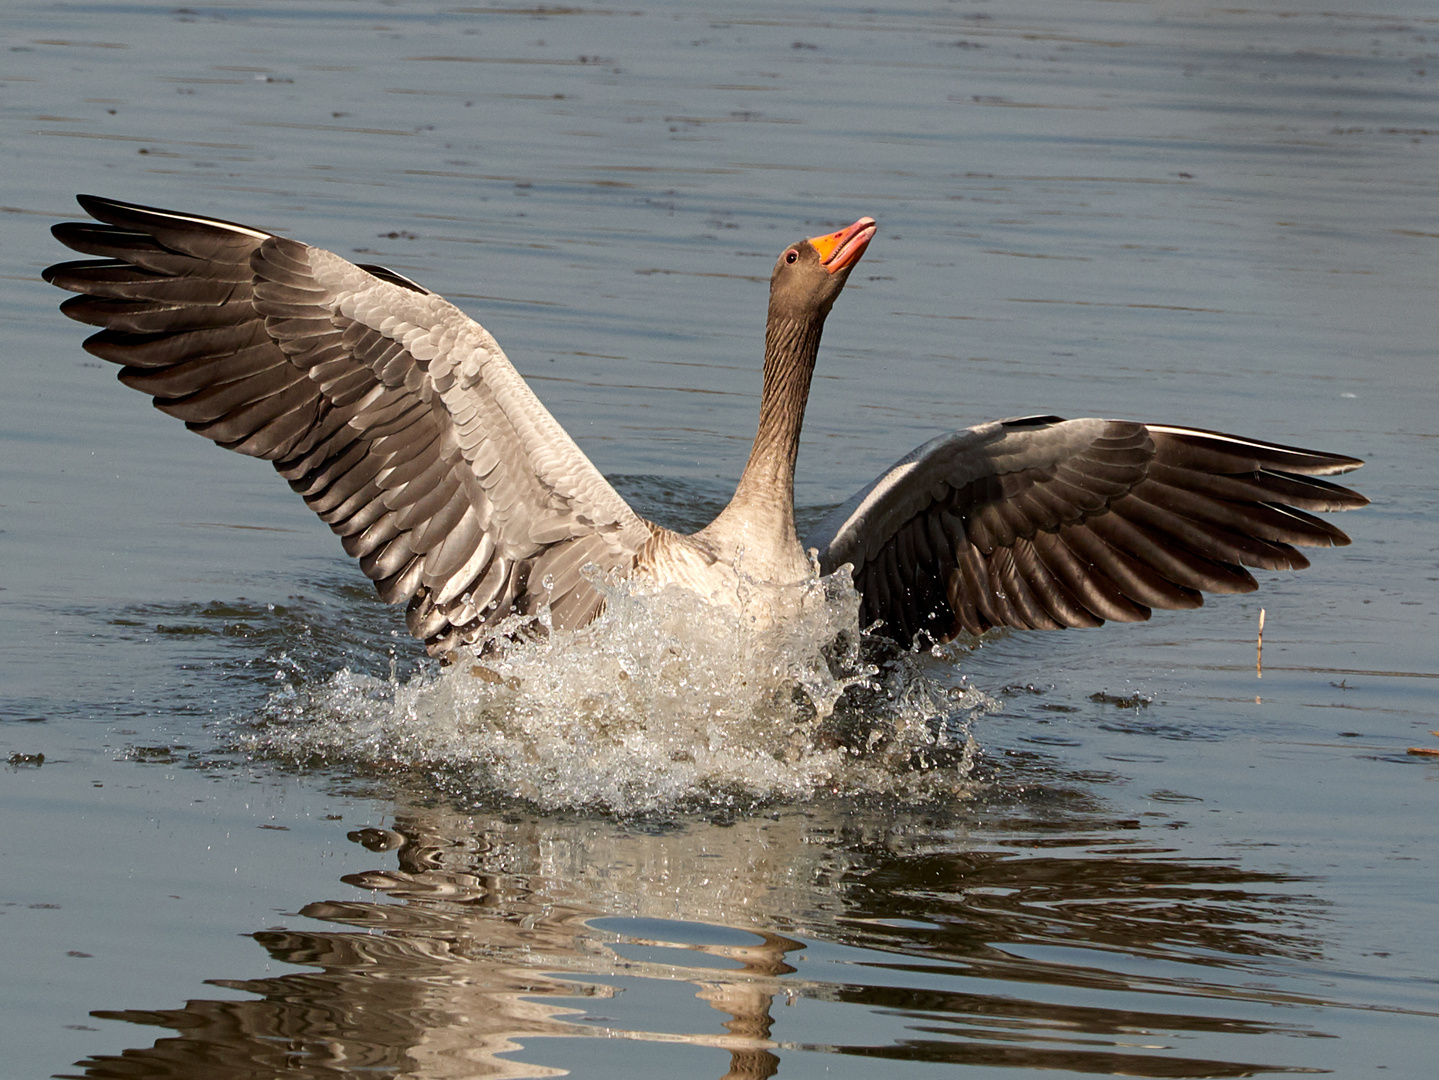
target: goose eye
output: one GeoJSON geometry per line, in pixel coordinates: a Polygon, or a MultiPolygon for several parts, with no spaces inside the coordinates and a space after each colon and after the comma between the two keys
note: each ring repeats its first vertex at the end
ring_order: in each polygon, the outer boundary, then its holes
{"type": "Polygon", "coordinates": [[[792,264],[796,262],[798,258],[798,253],[794,248],[785,253],[785,260],[787,264],[792,264]]]}

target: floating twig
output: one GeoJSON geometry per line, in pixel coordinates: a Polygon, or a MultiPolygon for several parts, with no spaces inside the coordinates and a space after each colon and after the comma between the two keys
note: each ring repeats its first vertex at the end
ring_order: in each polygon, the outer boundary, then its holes
{"type": "MultiPolygon", "coordinates": [[[[1410,747],[1407,752],[1412,755],[1431,756],[1439,756],[1439,748],[1419,747],[1410,747]]],[[[1439,731],[1431,731],[1431,734],[1439,738],[1439,731]]]]}

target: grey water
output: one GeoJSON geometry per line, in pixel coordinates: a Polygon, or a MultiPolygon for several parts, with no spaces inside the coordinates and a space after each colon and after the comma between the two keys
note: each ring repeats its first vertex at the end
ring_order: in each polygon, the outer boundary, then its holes
{"type": "MultiPolygon", "coordinates": [[[[0,336],[0,1075],[7,1077],[611,1076],[760,1077],[1431,1075],[1439,1040],[1436,825],[1439,749],[1439,12],[1414,0],[1230,6],[1088,0],[581,6],[315,0],[172,5],[15,1],[0,16],[0,336]],[[47,227],[75,215],[77,190],[237,220],[394,268],[445,294],[484,323],[581,447],[643,512],[682,525],[726,500],[754,433],[766,279],[783,244],[873,214],[880,231],[829,320],[801,450],[798,499],[813,516],[933,433],[998,417],[1050,412],[1182,423],[1352,454],[1369,463],[1351,479],[1374,504],[1339,521],[1354,539],[1299,574],[1260,574],[1261,591],[1130,627],[1005,635],[909,662],[915,693],[956,706],[947,721],[967,742],[947,787],[830,784],[624,806],[548,797],[544,758],[512,789],[407,738],[442,717],[447,686],[328,535],[266,466],[210,447],[114,381],[38,274],[64,254],[47,227]]],[[[683,782],[685,764],[639,761],[608,745],[604,766],[633,780],[683,782]]],[[[450,731],[511,721],[503,698],[479,722],[452,710],[450,731]]],[[[558,698],[556,725],[585,714],[558,698]]]]}

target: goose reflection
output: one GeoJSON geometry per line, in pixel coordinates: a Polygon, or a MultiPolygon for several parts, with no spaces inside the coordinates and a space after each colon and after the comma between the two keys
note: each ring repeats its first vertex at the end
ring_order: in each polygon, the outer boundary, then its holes
{"type": "Polygon", "coordinates": [[[1056,829],[980,841],[955,824],[893,812],[860,823],[842,807],[810,806],[765,818],[641,828],[617,822],[468,815],[444,809],[407,809],[389,827],[349,833],[385,863],[342,879],[372,896],[309,903],[295,927],[252,935],[273,962],[300,968],[263,979],[211,981],[256,996],[249,1000],[191,1000],[183,1008],[101,1010],[98,1017],[171,1030],[153,1045],[79,1063],[87,1077],[331,1077],[342,1074],[428,1078],[550,1076],[618,1047],[636,1072],[754,1078],[774,1076],[787,1056],[822,1052],[884,1059],[1181,1077],[1250,1075],[1278,1050],[1273,1038],[1317,1033],[1296,1023],[1292,1006],[1323,1003],[1252,985],[1257,970],[1314,954],[1314,900],[1290,894],[1284,877],[1156,853],[1125,842],[1125,823],[1089,820],[1068,846],[1052,849],[1056,829]],[[642,1000],[656,991],[666,995],[662,1014],[646,1011],[642,1000]]]}

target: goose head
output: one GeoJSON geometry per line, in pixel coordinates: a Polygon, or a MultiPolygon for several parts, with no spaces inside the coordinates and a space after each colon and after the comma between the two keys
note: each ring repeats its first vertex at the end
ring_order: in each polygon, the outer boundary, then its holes
{"type": "Polygon", "coordinates": [[[839,231],[809,238],[791,245],[779,256],[771,277],[769,314],[772,321],[805,322],[817,319],[822,322],[876,231],[875,219],[864,217],[839,231]]]}

